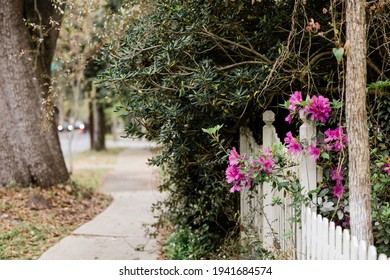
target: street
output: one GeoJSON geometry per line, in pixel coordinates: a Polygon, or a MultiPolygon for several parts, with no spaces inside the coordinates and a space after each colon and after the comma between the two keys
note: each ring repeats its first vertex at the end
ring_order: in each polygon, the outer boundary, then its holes
{"type": "MultiPolygon", "coordinates": [[[[72,153],[77,153],[86,150],[90,148],[90,137],[89,133],[83,133],[81,134],[75,131],[72,141],[71,145],[71,149],[72,153]]],[[[61,132],[60,134],[59,132],[59,137],[62,151],[65,158],[70,154],[70,148],[71,132],[61,132]]]]}

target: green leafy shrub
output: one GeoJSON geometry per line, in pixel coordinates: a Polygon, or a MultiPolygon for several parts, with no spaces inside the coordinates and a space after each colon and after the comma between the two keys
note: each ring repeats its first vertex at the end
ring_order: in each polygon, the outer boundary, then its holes
{"type": "MultiPolygon", "coordinates": [[[[201,259],[210,254],[209,247],[213,246],[212,233],[207,236],[203,234],[198,234],[198,230],[194,230],[188,227],[186,228],[182,227],[172,233],[169,237],[166,242],[166,254],[169,259],[182,260],[201,259]]],[[[207,233],[208,229],[206,227],[202,230],[207,233]]],[[[203,226],[207,227],[207,225],[203,226]]]]}
{"type": "MultiPolygon", "coordinates": [[[[258,102],[258,90],[262,81],[269,73],[271,64],[266,57],[255,55],[253,51],[246,50],[249,40],[255,42],[262,38],[268,44],[258,45],[272,57],[277,53],[277,49],[272,49],[279,39],[266,39],[266,34],[257,32],[261,26],[269,28],[267,20],[256,22],[256,29],[252,22],[245,23],[250,15],[258,17],[260,9],[253,9],[249,2],[213,1],[192,1],[164,0],[158,2],[155,11],[149,16],[131,26],[122,40],[120,49],[106,58],[109,64],[104,79],[121,102],[121,110],[130,122],[126,129],[126,134],[156,141],[161,147],[161,153],[153,158],[150,163],[162,168],[165,175],[161,190],[169,192],[170,196],[164,203],[164,214],[160,215],[176,228],[183,229],[176,234],[180,240],[189,228],[197,234],[199,241],[192,243],[195,248],[186,249],[187,253],[171,253],[174,257],[193,256],[206,258],[218,251],[228,236],[233,238],[238,236],[237,225],[238,196],[226,193],[224,152],[221,147],[211,142],[201,129],[221,124],[221,140],[226,147],[237,145],[239,128],[249,119],[257,120],[264,108],[264,101],[258,102]],[[225,44],[220,38],[228,38],[229,42],[225,44]]],[[[274,17],[278,13],[288,16],[287,5],[285,9],[269,8],[274,13],[263,17],[273,17],[278,25],[281,21],[281,17],[274,17]]]]}

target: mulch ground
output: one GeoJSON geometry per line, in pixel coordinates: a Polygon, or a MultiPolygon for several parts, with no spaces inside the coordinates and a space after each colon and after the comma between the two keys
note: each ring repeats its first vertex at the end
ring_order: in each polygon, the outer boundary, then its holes
{"type": "Polygon", "coordinates": [[[90,220],[103,211],[112,201],[111,197],[98,192],[87,191],[83,190],[76,186],[68,185],[58,185],[47,189],[39,188],[0,187],[0,259],[37,259],[41,254],[75,229],[86,222],[90,220]]]}

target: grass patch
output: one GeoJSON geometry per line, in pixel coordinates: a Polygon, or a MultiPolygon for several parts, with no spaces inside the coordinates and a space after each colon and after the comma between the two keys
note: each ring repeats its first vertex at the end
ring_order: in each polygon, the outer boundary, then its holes
{"type": "Polygon", "coordinates": [[[13,259],[35,259],[45,250],[49,248],[50,240],[55,241],[60,237],[66,235],[73,228],[57,228],[51,225],[41,224],[33,224],[28,222],[14,225],[9,231],[0,234],[0,259],[4,260],[13,259]]]}
{"type": "Polygon", "coordinates": [[[97,152],[97,151],[88,150],[75,155],[74,160],[75,167],[80,164],[85,165],[95,166],[106,165],[111,165],[115,164],[119,153],[120,153],[126,148],[119,147],[117,148],[112,148],[97,152]]]}
{"type": "Polygon", "coordinates": [[[101,185],[104,179],[107,175],[116,162],[118,155],[126,148],[122,148],[110,148],[99,152],[90,150],[85,151],[76,155],[74,161],[74,170],[71,176],[71,180],[77,185],[83,186],[85,188],[91,190],[97,190],[101,185]]]}
{"type": "Polygon", "coordinates": [[[77,185],[79,186],[83,186],[85,189],[93,191],[97,190],[101,185],[104,179],[107,175],[110,170],[111,169],[105,168],[100,168],[90,169],[85,168],[81,169],[75,170],[71,176],[72,181],[77,185]]]}

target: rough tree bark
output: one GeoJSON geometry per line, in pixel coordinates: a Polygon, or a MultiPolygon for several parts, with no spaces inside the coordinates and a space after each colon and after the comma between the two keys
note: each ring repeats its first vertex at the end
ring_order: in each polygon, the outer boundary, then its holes
{"type": "Polygon", "coordinates": [[[366,1],[362,0],[346,0],[346,35],[350,45],[347,57],[346,82],[346,121],[348,137],[349,169],[349,187],[350,217],[351,233],[356,236],[360,240],[365,240],[371,244],[373,243],[373,239],[371,213],[371,200],[370,167],[368,133],[366,102],[366,36],[365,5],[366,1]]]}
{"type": "Polygon", "coordinates": [[[105,116],[103,104],[97,100],[96,99],[95,109],[93,113],[94,125],[94,138],[92,146],[92,149],[98,151],[104,150],[106,149],[105,144],[105,116]]]}
{"type": "Polygon", "coordinates": [[[59,19],[52,5],[50,0],[15,0],[11,1],[5,0],[0,0],[0,45],[2,49],[0,53],[0,176],[0,186],[15,182],[24,186],[34,185],[47,186],[66,181],[69,176],[65,164],[59,142],[56,126],[52,125],[48,131],[42,131],[42,125],[43,115],[41,110],[43,97],[47,96],[50,77],[50,65],[54,52],[55,44],[58,34],[57,30],[53,29],[48,33],[40,47],[34,46],[31,39],[32,35],[23,21],[23,17],[30,17],[31,22],[40,22],[43,26],[48,25],[50,16],[55,19],[59,19]]]}
{"type": "Polygon", "coordinates": [[[91,145],[91,150],[100,151],[105,149],[105,132],[106,134],[105,127],[105,115],[103,105],[99,100],[97,96],[97,92],[98,90],[92,82],[91,99],[90,97],[89,112],[90,133],[91,145]]]}

